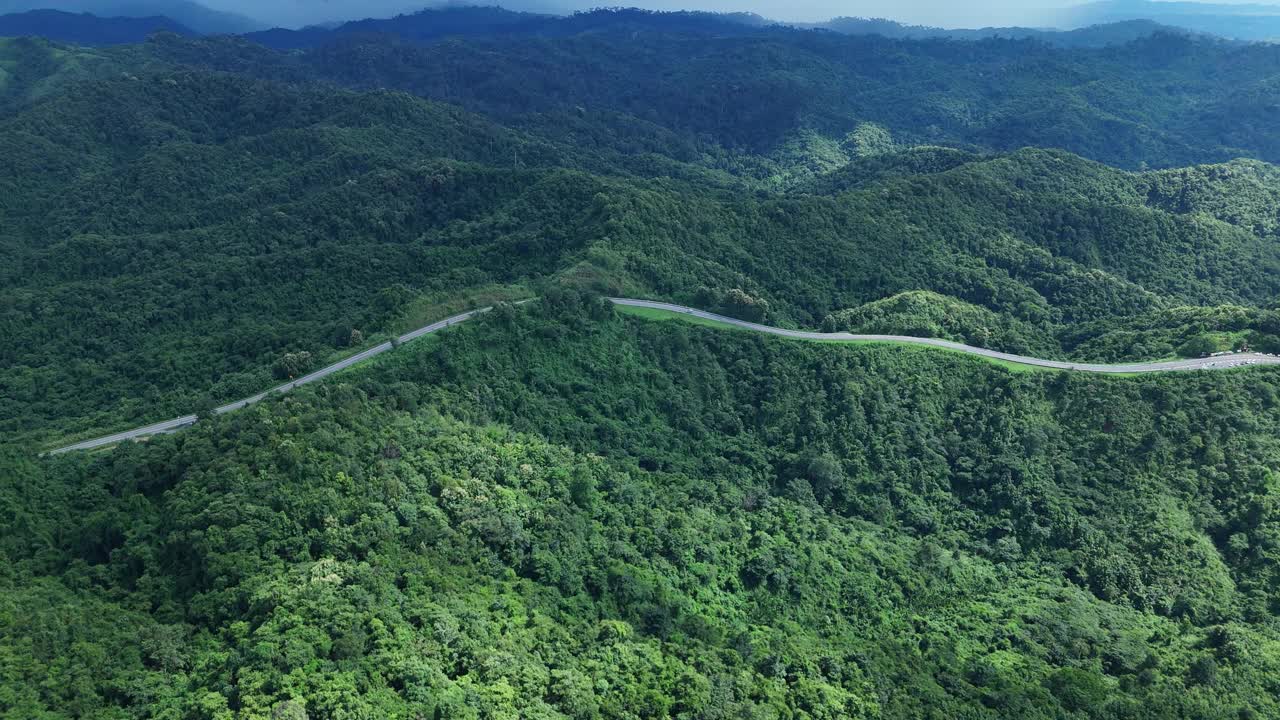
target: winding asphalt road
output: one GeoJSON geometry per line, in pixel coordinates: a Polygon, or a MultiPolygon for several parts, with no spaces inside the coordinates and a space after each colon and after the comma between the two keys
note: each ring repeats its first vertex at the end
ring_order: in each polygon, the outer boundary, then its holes
{"type": "MultiPolygon", "coordinates": [[[[1005,353],[938,339],[889,335],[862,335],[843,332],[827,333],[783,329],[740,320],[670,303],[622,298],[608,298],[617,305],[670,311],[772,335],[808,340],[894,342],[937,347],[1029,366],[1107,374],[1152,373],[1185,370],[1214,370],[1257,365],[1280,365],[1280,357],[1251,353],[1242,353],[1219,357],[1133,364],[1098,364],[1048,360],[1005,353]]],[[[212,412],[223,414],[252,405],[274,394],[287,392],[299,386],[316,381],[388,351],[394,347],[390,341],[376,346],[297,379],[253,396],[218,407],[212,412]]],[[[50,451],[54,454],[90,449],[175,431],[196,423],[198,419],[195,414],[181,417],[110,435],[80,442],[50,451]]],[[[493,309],[486,307],[449,317],[400,336],[397,341],[404,343],[462,322],[493,309]]]]}
{"type": "Polygon", "coordinates": [[[1163,372],[1181,370],[1213,370],[1256,365],[1280,365],[1280,357],[1254,353],[1239,353],[1211,358],[1188,359],[1171,361],[1125,364],[1099,364],[1049,360],[1017,355],[979,348],[945,340],[908,336],[886,335],[863,335],[844,332],[826,333],[783,329],[735,319],[683,306],[660,302],[619,298],[609,298],[614,303],[620,305],[669,311],[715,321],[763,333],[806,340],[888,342],[913,344],[942,348],[1029,366],[1107,374],[1127,374],[1163,372]]]}

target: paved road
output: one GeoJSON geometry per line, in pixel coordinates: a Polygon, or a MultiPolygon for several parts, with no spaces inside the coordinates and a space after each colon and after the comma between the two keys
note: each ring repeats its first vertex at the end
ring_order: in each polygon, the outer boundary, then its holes
{"type": "MultiPolygon", "coordinates": [[[[1215,358],[1178,360],[1165,362],[1110,365],[1047,360],[1004,353],[937,339],[888,335],[859,335],[841,332],[825,333],[782,329],[735,319],[684,306],[660,302],[610,297],[611,302],[619,305],[666,310],[724,323],[759,332],[786,337],[816,340],[845,340],[890,341],[938,347],[1032,366],[1088,372],[1118,374],[1163,372],[1178,370],[1212,370],[1253,365],[1280,365],[1280,357],[1257,354],[1237,354],[1215,358]]],[[[313,382],[388,351],[393,344],[386,342],[292,381],[258,394],[215,408],[214,413],[223,414],[252,405],[273,394],[287,392],[299,386],[313,382]]],[[[175,431],[198,422],[196,415],[188,415],[135,429],[77,443],[51,451],[55,454],[76,450],[85,450],[175,431]]],[[[399,341],[404,343],[464,321],[493,308],[486,307],[453,316],[400,336],[399,341]]]]}
{"type": "Polygon", "coordinates": [[[1212,370],[1255,365],[1280,365],[1280,358],[1256,353],[1241,353],[1213,358],[1191,359],[1161,362],[1122,364],[1098,364],[1048,360],[1005,353],[938,339],[891,335],[862,335],[843,332],[827,333],[782,329],[735,319],[683,306],[660,302],[619,298],[609,298],[615,304],[627,306],[666,310],[725,323],[759,332],[793,338],[817,340],[890,341],[938,347],[1030,366],[1097,373],[1116,374],[1148,373],[1181,370],[1212,370]]]}
{"type": "MultiPolygon", "coordinates": [[[[232,402],[214,409],[215,414],[224,414],[257,403],[274,394],[287,392],[295,388],[321,379],[392,349],[392,342],[385,342],[294,380],[253,396],[232,402]]],[[[196,423],[198,419],[196,415],[188,415],[134,429],[77,443],[50,451],[51,455],[77,450],[85,450],[175,431],[196,423]]],[[[398,342],[405,343],[464,321],[493,308],[486,307],[453,316],[410,332],[399,337],[398,342]]]]}

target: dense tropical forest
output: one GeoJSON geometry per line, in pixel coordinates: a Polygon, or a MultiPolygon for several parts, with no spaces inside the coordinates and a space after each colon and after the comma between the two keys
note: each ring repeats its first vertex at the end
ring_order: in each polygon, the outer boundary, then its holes
{"type": "Polygon", "coordinates": [[[617,317],[591,297],[554,293],[537,304],[504,310],[312,390],[102,456],[6,457],[4,542],[5,700],[17,717],[862,717],[1228,718],[1276,716],[1280,653],[1277,623],[1277,375],[1263,372],[1128,379],[1077,378],[1059,373],[1012,374],[963,357],[887,348],[838,348],[617,317]]]}
{"type": "Polygon", "coordinates": [[[353,27],[215,37],[158,33],[139,43],[92,48],[21,36],[0,45],[0,502],[0,718],[1223,718],[1280,717],[1280,374],[1269,369],[1119,379],[1018,371],[926,349],[811,344],[626,316],[601,299],[607,295],[668,300],[776,326],[937,337],[1047,358],[1110,361],[1188,357],[1241,348],[1280,353],[1279,49],[1149,29],[1095,28],[1089,40],[898,38],[770,26],[745,17],[611,10],[560,18],[457,7],[353,27]],[[493,304],[496,311],[287,396],[216,418],[209,409],[458,311],[493,304]],[[192,429],[102,451],[42,457],[41,450],[189,412],[202,418],[192,429]]]}

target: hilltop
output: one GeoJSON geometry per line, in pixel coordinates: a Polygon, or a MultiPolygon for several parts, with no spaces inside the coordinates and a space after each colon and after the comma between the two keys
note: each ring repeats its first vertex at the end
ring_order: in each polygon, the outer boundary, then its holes
{"type": "Polygon", "coordinates": [[[0,37],[37,36],[51,40],[89,46],[137,43],[144,41],[151,33],[161,31],[183,36],[195,35],[194,31],[166,17],[157,16],[138,18],[102,18],[85,13],[75,14],[52,10],[34,10],[26,12],[0,15],[0,37]]]}
{"type": "MultiPolygon", "coordinates": [[[[998,154],[910,146],[868,123],[829,153],[830,165],[787,162],[794,177],[782,191],[722,167],[727,160],[766,166],[766,158],[725,151],[717,158],[690,150],[673,133],[628,151],[608,124],[594,130],[608,140],[598,146],[400,92],[357,92],[157,63],[146,48],[74,52],[17,40],[8,49],[26,71],[10,88],[17,109],[0,121],[9,163],[0,175],[9,265],[2,270],[8,334],[5,431],[43,436],[55,428],[89,431],[173,416],[264,389],[272,366],[284,354],[305,352],[317,362],[345,353],[354,329],[363,337],[385,336],[448,299],[532,295],[540,282],[566,283],[604,293],[669,299],[728,314],[810,329],[860,306],[906,292],[932,291],[992,317],[995,349],[1085,360],[1159,359],[1197,343],[1273,345],[1277,333],[1267,309],[1277,295],[1277,169],[1257,161],[1133,174],[1058,151],[1030,149],[998,154]],[[1201,307],[1203,320],[1129,328],[1180,307],[1201,307]],[[1243,315],[1215,311],[1216,306],[1244,307],[1243,315]]],[[[898,331],[915,321],[897,314],[898,331]]]]}
{"type": "Polygon", "coordinates": [[[415,16],[278,50],[246,38],[153,33],[145,42],[100,48],[24,37],[0,46],[0,522],[0,707],[20,718],[729,718],[1236,720],[1276,716],[1280,665],[1280,373],[1265,367],[1133,377],[1015,371],[966,355],[896,345],[808,343],[617,313],[602,295],[666,300],[781,327],[928,335],[1059,359],[1117,362],[1280,345],[1280,152],[1275,102],[1278,50],[1162,31],[1106,47],[1056,47],[1040,39],[893,38],[775,27],[749,17],[620,10],[562,18],[494,13],[507,30],[477,31],[477,11],[415,16]],[[212,410],[466,309],[495,309],[283,395],[222,415],[212,410]],[[190,413],[199,421],[179,433],[87,452],[39,455],[77,439],[190,413]],[[429,18],[455,18],[455,29],[433,34],[429,18]]]}

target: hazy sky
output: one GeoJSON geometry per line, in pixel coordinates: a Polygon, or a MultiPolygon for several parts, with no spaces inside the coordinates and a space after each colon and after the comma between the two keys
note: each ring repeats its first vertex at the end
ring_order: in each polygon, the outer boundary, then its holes
{"type": "MultiPolygon", "coordinates": [[[[998,25],[1044,25],[1051,10],[1077,4],[1086,0],[632,0],[476,0],[466,4],[496,4],[513,9],[527,9],[561,12],[573,9],[615,5],[667,10],[690,9],[721,11],[748,11],[779,20],[808,21],[823,20],[838,16],[883,17],[910,23],[955,27],[974,27],[998,25]]],[[[235,0],[203,0],[203,4],[220,9],[232,10],[266,21],[288,26],[362,17],[382,17],[419,9],[433,3],[428,0],[235,0]]],[[[1228,3],[1244,3],[1252,0],[1216,0],[1228,3]]]]}

